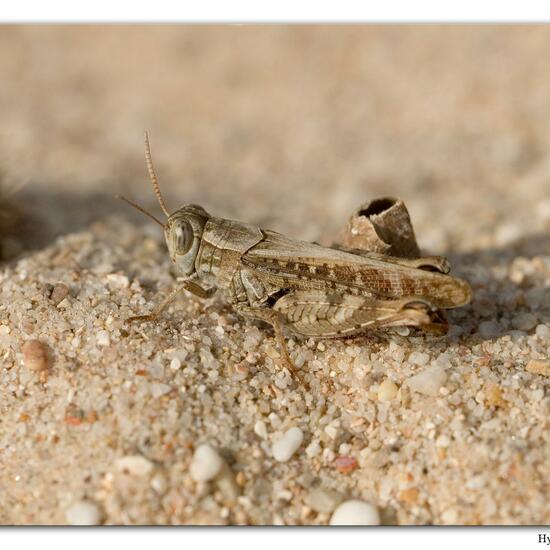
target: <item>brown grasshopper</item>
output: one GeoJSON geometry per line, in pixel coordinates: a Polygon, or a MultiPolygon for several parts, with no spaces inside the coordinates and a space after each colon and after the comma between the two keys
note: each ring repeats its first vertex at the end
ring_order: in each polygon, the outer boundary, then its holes
{"type": "Polygon", "coordinates": [[[360,249],[326,247],[293,239],[276,232],[246,223],[212,216],[199,205],[186,205],[171,214],[167,210],[159,188],[152,162],[147,134],[145,134],[145,152],[147,167],[153,188],[167,221],[163,223],[136,204],[123,197],[119,197],[152,218],[163,227],[170,257],[184,281],[149,314],[132,317],[127,321],[156,320],[169,303],[184,289],[202,298],[208,298],[219,289],[238,314],[264,321],[272,325],[286,364],[291,370],[295,368],[288,351],[283,334],[283,326],[299,335],[322,338],[335,338],[356,335],[373,328],[407,326],[443,331],[446,326],[441,310],[465,305],[471,300],[471,289],[466,282],[448,275],[450,265],[443,257],[403,258],[360,249]]]}

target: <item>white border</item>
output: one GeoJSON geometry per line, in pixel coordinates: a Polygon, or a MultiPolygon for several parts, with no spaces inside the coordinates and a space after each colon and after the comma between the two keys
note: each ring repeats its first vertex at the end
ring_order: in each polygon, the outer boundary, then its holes
{"type": "Polygon", "coordinates": [[[234,22],[238,23],[313,22],[323,23],[348,22],[531,22],[550,21],[550,2],[538,0],[465,0],[450,2],[438,0],[385,0],[381,2],[372,0],[318,0],[309,2],[292,0],[201,0],[197,1],[175,0],[98,0],[83,2],[72,0],[16,0],[15,2],[3,1],[0,13],[0,22],[202,22],[234,22]]]}
{"type": "Polygon", "coordinates": [[[316,550],[345,548],[354,549],[393,548],[431,550],[462,550],[466,547],[476,548],[491,547],[500,550],[523,548],[538,548],[542,550],[546,545],[538,542],[539,533],[550,537],[550,529],[537,527],[510,528],[474,527],[457,528],[435,527],[322,528],[255,528],[213,527],[209,528],[179,527],[142,528],[136,527],[96,527],[92,528],[10,528],[1,530],[2,546],[6,548],[33,548],[63,550],[92,550],[114,548],[130,548],[134,550],[201,548],[216,548],[246,550],[279,550],[283,547],[292,548],[300,544],[316,550]]]}
{"type": "MultiPolygon", "coordinates": [[[[203,23],[225,22],[244,23],[260,23],[427,22],[462,22],[535,22],[550,21],[550,3],[537,0],[523,0],[519,2],[464,0],[460,2],[445,2],[429,0],[389,0],[374,2],[352,0],[320,1],[299,4],[294,0],[281,0],[269,3],[258,0],[205,0],[190,2],[173,0],[137,1],[96,0],[92,2],[78,2],[66,0],[18,0],[14,2],[4,2],[0,14],[0,22],[19,23],[28,22],[51,23],[55,22],[152,23],[184,22],[203,23]]],[[[58,550],[97,550],[98,546],[118,547],[122,544],[135,550],[157,548],[207,547],[211,544],[219,547],[258,550],[280,549],[282,544],[295,545],[299,539],[316,550],[327,548],[373,548],[386,547],[461,550],[467,545],[490,545],[501,550],[529,547],[545,548],[537,539],[543,533],[550,539],[550,529],[541,527],[507,528],[384,528],[372,529],[312,528],[263,529],[251,528],[101,528],[87,529],[65,528],[4,528],[1,533],[3,546],[9,548],[30,546],[41,549],[54,548],[58,550]]]]}

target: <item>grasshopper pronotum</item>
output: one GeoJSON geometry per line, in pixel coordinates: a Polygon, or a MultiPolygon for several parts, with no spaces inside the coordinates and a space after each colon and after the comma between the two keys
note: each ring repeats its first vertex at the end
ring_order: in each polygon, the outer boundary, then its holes
{"type": "Polygon", "coordinates": [[[165,224],[125,197],[119,197],[150,217],[163,227],[170,257],[183,281],[178,287],[149,314],[131,317],[128,321],[157,319],[165,307],[184,289],[206,299],[219,289],[239,314],[265,321],[273,326],[278,343],[286,364],[291,370],[295,370],[284,339],[283,326],[297,334],[310,337],[333,338],[355,335],[372,328],[406,326],[443,331],[447,328],[441,310],[466,305],[471,299],[471,289],[465,281],[450,276],[448,262],[443,257],[403,258],[363,249],[326,247],[289,238],[279,233],[246,223],[212,216],[199,205],[186,205],[170,215],[163,200],[152,163],[148,138],[145,133],[145,153],[148,171],[155,194],[167,220],[165,224]]]}

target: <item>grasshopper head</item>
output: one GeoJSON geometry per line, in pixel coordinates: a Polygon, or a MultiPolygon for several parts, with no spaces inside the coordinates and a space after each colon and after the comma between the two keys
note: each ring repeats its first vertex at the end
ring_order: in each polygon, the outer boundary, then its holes
{"type": "Polygon", "coordinates": [[[171,259],[180,273],[185,276],[191,276],[195,270],[195,262],[199,249],[200,243],[205,225],[210,216],[200,205],[186,205],[172,214],[170,214],[164,202],[153,166],[147,133],[145,133],[145,158],[152,186],[160,206],[167,218],[166,224],[135,203],[119,195],[120,198],[152,219],[164,229],[166,241],[171,259]]]}
{"type": "Polygon", "coordinates": [[[195,270],[195,262],[203,233],[204,227],[210,216],[201,206],[195,205],[186,205],[171,215],[164,226],[165,236],[170,256],[181,274],[187,276],[192,275],[195,270]]]}

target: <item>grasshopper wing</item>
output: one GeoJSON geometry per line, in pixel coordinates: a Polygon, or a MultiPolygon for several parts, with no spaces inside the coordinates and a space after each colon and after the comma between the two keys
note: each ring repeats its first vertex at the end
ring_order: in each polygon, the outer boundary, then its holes
{"type": "Polygon", "coordinates": [[[366,296],[377,299],[386,300],[415,297],[426,301],[438,308],[451,308],[460,306],[469,302],[471,298],[471,289],[465,281],[440,273],[427,271],[389,261],[385,261],[378,255],[370,256],[367,252],[360,255],[345,251],[291,239],[273,231],[263,230],[265,238],[242,256],[241,262],[255,272],[257,276],[281,288],[301,290],[322,290],[345,295],[366,296]]]}

